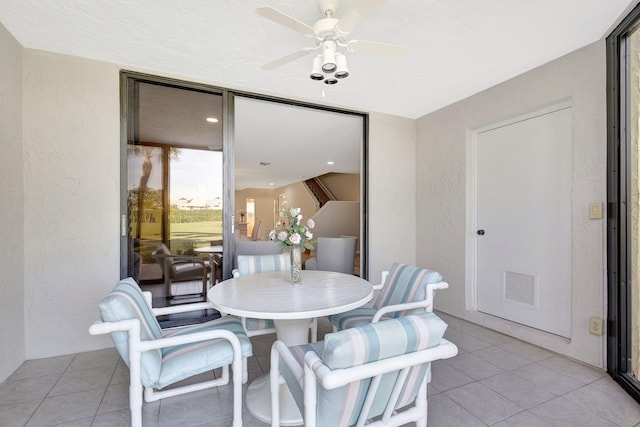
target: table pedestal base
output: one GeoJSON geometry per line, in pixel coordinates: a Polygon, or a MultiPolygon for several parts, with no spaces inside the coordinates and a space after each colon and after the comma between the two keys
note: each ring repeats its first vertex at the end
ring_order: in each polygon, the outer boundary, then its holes
{"type": "MultiPolygon", "coordinates": [[[[246,405],[249,412],[256,418],[265,423],[271,423],[271,404],[270,381],[269,373],[253,381],[249,386],[246,395],[246,405]]],[[[281,384],[279,397],[280,399],[280,425],[285,426],[303,425],[303,419],[293,398],[290,393],[286,384],[281,384]]]]}

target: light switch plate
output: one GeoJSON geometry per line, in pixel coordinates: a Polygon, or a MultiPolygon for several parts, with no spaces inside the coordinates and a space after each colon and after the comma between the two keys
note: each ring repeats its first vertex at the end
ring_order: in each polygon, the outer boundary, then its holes
{"type": "Polygon", "coordinates": [[[601,219],[602,217],[602,203],[600,202],[591,202],[589,206],[589,215],[590,219],[601,219]]]}

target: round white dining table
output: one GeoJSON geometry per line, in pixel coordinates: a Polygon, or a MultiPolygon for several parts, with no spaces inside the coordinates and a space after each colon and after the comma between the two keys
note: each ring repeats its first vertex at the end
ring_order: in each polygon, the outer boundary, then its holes
{"type": "MultiPolygon", "coordinates": [[[[342,273],[313,270],[302,270],[302,284],[298,286],[291,285],[289,271],[252,274],[226,280],[217,284],[208,291],[208,301],[220,312],[248,318],[273,319],[276,327],[277,338],[289,346],[304,344],[308,342],[310,319],[348,311],[366,304],[373,297],[373,288],[369,282],[359,277],[342,273]]],[[[255,380],[249,385],[246,396],[246,405],[252,415],[264,422],[270,423],[271,419],[269,374],[255,380]]],[[[298,425],[303,423],[302,417],[285,384],[281,388],[280,411],[281,425],[298,425]]]]}

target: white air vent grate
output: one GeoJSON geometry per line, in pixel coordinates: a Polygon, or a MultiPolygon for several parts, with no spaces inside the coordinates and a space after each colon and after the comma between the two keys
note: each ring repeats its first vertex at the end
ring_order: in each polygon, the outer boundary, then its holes
{"type": "Polygon", "coordinates": [[[535,277],[532,275],[506,271],[504,275],[504,283],[505,299],[533,306],[535,305],[535,277]]]}

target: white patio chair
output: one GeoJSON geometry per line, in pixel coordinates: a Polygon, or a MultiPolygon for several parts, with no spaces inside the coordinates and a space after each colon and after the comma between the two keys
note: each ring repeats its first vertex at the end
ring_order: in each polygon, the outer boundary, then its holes
{"type": "Polygon", "coordinates": [[[144,295],[135,281],[131,277],[120,281],[110,294],[99,304],[102,320],[94,323],[89,329],[90,335],[110,334],[120,355],[130,370],[129,400],[132,427],[142,426],[143,387],[145,402],[152,402],[163,398],[223,385],[229,384],[229,365],[233,367],[233,427],[242,426],[242,384],[248,380],[247,360],[252,354],[251,344],[239,320],[233,316],[227,316],[208,322],[163,333],[155,316],[212,308],[207,302],[152,309],[150,303],[150,294],[144,295]],[[221,376],[213,380],[162,390],[166,387],[181,380],[222,367],[221,376]]]}
{"type": "Polygon", "coordinates": [[[435,290],[448,289],[448,284],[442,280],[442,275],[437,272],[404,264],[394,263],[389,271],[382,272],[381,284],[373,286],[374,290],[380,291],[375,301],[371,307],[360,307],[344,313],[335,314],[328,317],[335,331],[341,330],[370,323],[395,318],[419,311],[432,312],[435,290]]]}
{"type": "Polygon", "coordinates": [[[357,241],[357,237],[351,236],[344,236],[342,237],[318,237],[316,245],[316,256],[308,259],[305,263],[305,269],[312,270],[334,271],[349,274],[354,274],[354,265],[357,241]]]}
{"type": "Polygon", "coordinates": [[[433,313],[423,312],[416,314],[327,334],[324,341],[289,348],[281,341],[277,341],[272,345],[270,374],[272,426],[279,426],[280,408],[279,392],[281,383],[285,382],[303,416],[305,427],[342,427],[355,425],[372,427],[389,426],[398,426],[413,422],[419,427],[425,427],[427,423],[427,376],[431,361],[453,357],[457,354],[457,346],[442,338],[447,325],[433,313]]]}

